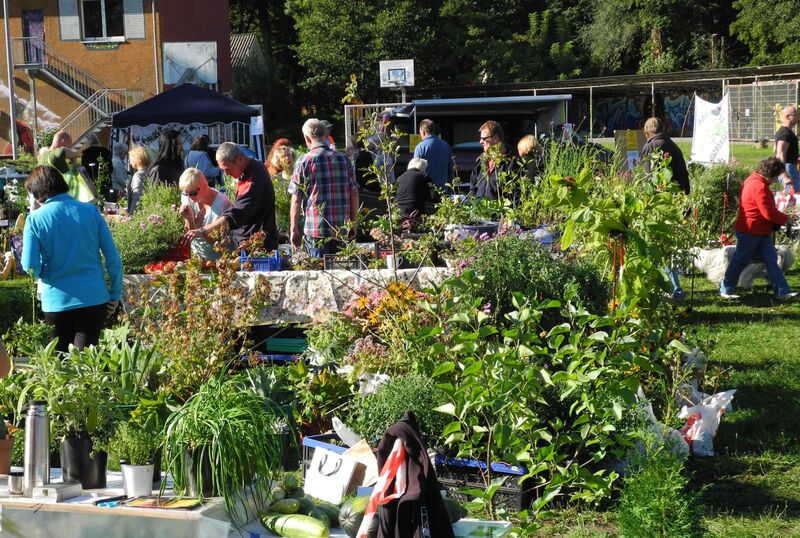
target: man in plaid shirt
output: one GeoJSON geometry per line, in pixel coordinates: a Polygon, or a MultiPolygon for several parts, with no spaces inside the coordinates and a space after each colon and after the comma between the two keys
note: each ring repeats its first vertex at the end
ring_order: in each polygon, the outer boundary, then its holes
{"type": "Polygon", "coordinates": [[[335,253],[342,244],[338,238],[345,234],[355,237],[355,221],[359,205],[359,195],[352,167],[346,156],[330,148],[326,142],[327,130],[324,123],[317,119],[313,118],[306,121],[302,130],[309,152],[298,160],[288,189],[292,197],[290,216],[290,241],[295,248],[300,248],[304,238],[309,255],[316,257],[335,253]],[[304,234],[300,232],[301,214],[305,217],[304,234]],[[346,231],[342,229],[349,221],[352,227],[346,231]]]}

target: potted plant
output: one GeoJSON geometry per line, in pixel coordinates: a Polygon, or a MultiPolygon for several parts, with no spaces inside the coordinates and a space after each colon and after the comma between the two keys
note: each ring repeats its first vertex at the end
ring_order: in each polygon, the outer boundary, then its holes
{"type": "Polygon", "coordinates": [[[0,475],[8,475],[11,464],[11,455],[14,443],[14,437],[10,430],[4,418],[0,417],[0,475]]]}
{"type": "Polygon", "coordinates": [[[174,481],[174,489],[177,494],[206,497],[218,495],[224,497],[227,512],[234,524],[243,525],[254,516],[250,507],[264,508],[269,499],[272,477],[282,466],[281,434],[283,413],[264,397],[233,382],[223,382],[217,377],[204,385],[167,419],[164,440],[165,464],[174,481]],[[244,505],[244,515],[237,506],[244,505]]]}
{"type": "Polygon", "coordinates": [[[33,354],[28,366],[30,383],[25,389],[31,391],[34,398],[47,401],[51,419],[51,436],[62,437],[60,452],[64,481],[79,481],[84,489],[103,488],[106,482],[107,453],[103,450],[94,450],[94,441],[105,439],[118,418],[117,395],[119,380],[110,368],[103,347],[91,347],[81,351],[71,347],[69,354],[61,355],[55,351],[56,340],[33,354]]]}
{"type": "Polygon", "coordinates": [[[132,422],[120,422],[107,442],[108,453],[119,459],[123,476],[123,484],[124,494],[129,497],[135,497],[151,494],[153,486],[154,465],[160,446],[162,435],[160,431],[155,431],[132,422]]]}

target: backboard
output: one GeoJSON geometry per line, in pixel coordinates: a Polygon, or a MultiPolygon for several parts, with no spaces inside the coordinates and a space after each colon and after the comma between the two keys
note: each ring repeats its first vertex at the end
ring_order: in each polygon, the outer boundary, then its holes
{"type": "Polygon", "coordinates": [[[381,61],[379,66],[380,82],[380,87],[407,87],[414,86],[414,59],[404,60],[381,61]]]}
{"type": "Polygon", "coordinates": [[[163,44],[164,65],[164,83],[177,85],[186,82],[213,84],[217,84],[217,43],[213,41],[207,42],[167,42],[163,44]]]}

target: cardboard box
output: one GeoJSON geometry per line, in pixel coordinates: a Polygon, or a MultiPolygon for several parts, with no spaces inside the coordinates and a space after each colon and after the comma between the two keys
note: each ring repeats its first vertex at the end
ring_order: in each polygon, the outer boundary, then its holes
{"type": "Polygon", "coordinates": [[[626,169],[630,170],[638,164],[641,150],[646,142],[646,139],[643,130],[614,130],[614,136],[617,153],[623,160],[622,164],[626,169]]]}

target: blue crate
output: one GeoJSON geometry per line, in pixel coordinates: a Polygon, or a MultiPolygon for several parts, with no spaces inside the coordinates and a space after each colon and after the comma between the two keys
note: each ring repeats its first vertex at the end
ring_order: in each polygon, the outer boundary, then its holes
{"type": "Polygon", "coordinates": [[[277,251],[275,255],[268,257],[249,257],[244,251],[240,251],[240,270],[245,270],[245,264],[249,263],[252,264],[252,271],[280,271],[286,269],[288,266],[288,260],[277,251]]]}

